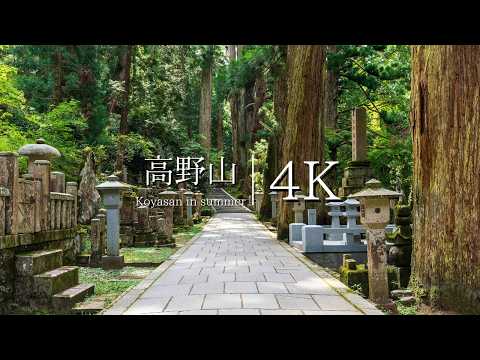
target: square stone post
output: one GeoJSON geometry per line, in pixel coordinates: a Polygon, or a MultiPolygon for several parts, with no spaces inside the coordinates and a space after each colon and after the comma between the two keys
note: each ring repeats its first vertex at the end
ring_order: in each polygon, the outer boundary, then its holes
{"type": "Polygon", "coordinates": [[[103,251],[102,253],[102,248],[100,230],[100,219],[94,218],[91,220],[90,235],[91,245],[90,266],[97,267],[101,265],[102,257],[103,251]]]}
{"type": "Polygon", "coordinates": [[[180,217],[178,224],[184,225],[185,223],[186,225],[186,199],[185,192],[186,194],[186,189],[182,188],[178,190],[178,196],[181,201],[180,200],[179,213],[179,219],[180,217]]]}
{"type": "Polygon", "coordinates": [[[317,215],[317,210],[315,209],[307,209],[307,219],[308,217],[307,224],[310,225],[317,225],[316,217],[317,215]]]}
{"type": "Polygon", "coordinates": [[[6,219],[5,214],[6,216],[5,207],[5,206],[7,199],[5,198],[10,197],[10,193],[8,189],[4,187],[0,187],[0,236],[1,236],[5,235],[6,225],[6,219]]]}
{"type": "Polygon", "coordinates": [[[192,209],[193,205],[192,202],[194,193],[190,191],[186,191],[184,194],[185,195],[186,203],[186,217],[187,225],[192,226],[193,224],[193,214],[192,209]]]}
{"type": "Polygon", "coordinates": [[[52,192],[65,193],[65,174],[62,172],[58,172],[54,171],[56,172],[51,172],[50,177],[51,175],[50,184],[50,191],[52,192]]]}
{"type": "Polygon", "coordinates": [[[67,182],[66,185],[66,193],[67,193],[73,196],[73,200],[71,210],[70,208],[71,223],[70,221],[71,227],[76,227],[77,225],[78,197],[78,186],[76,182],[67,182]]]}
{"type": "MultiPolygon", "coordinates": [[[[173,229],[174,219],[174,208],[175,208],[172,204],[168,204],[163,207],[165,222],[165,234],[167,238],[167,242],[170,243],[172,240],[173,229]]],[[[160,193],[160,195],[164,202],[174,202],[176,197],[176,192],[167,190],[160,193]]]]}
{"type": "Polygon", "coordinates": [[[260,212],[261,206],[263,199],[263,192],[255,192],[255,210],[257,213],[258,215],[260,212]]]}
{"type": "Polygon", "coordinates": [[[50,162],[47,160],[35,160],[32,166],[33,176],[35,180],[39,180],[41,182],[40,201],[40,205],[39,218],[41,231],[46,231],[50,229],[54,229],[49,218],[53,219],[55,218],[53,210],[54,210],[54,201],[50,201],[50,162]]]}
{"type": "Polygon", "coordinates": [[[201,217],[202,201],[203,194],[200,192],[195,192],[194,195],[195,201],[196,199],[195,206],[195,216],[199,218],[201,217]]]}
{"type": "MultiPolygon", "coordinates": [[[[100,213],[96,216],[100,221],[99,232],[100,236],[100,240],[101,256],[105,255],[106,247],[106,214],[104,213],[100,213]]],[[[99,210],[104,210],[104,212],[106,212],[104,208],[99,210]]]]}
{"type": "Polygon", "coordinates": [[[367,160],[367,137],[366,128],[367,116],[365,108],[355,108],[352,112],[352,161],[363,161],[367,160]]]}
{"type": "Polygon", "coordinates": [[[17,234],[18,203],[17,205],[18,197],[17,191],[19,175],[18,160],[18,154],[14,152],[0,152],[0,186],[8,189],[10,196],[4,197],[5,215],[5,234],[17,234]]]}
{"type": "Polygon", "coordinates": [[[272,223],[276,223],[277,213],[277,209],[278,193],[275,191],[273,191],[269,193],[271,200],[271,217],[272,223]]]}

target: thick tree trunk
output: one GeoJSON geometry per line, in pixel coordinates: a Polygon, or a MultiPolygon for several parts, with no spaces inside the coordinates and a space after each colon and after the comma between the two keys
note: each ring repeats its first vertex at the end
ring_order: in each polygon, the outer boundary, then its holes
{"type": "Polygon", "coordinates": [[[479,295],[480,291],[480,144],[480,46],[412,46],[411,121],[413,136],[414,168],[413,183],[413,209],[414,243],[412,283],[416,288],[423,287],[434,305],[464,312],[480,313],[479,295]]]}
{"type": "Polygon", "coordinates": [[[212,93],[212,64],[208,63],[202,68],[201,77],[200,111],[199,132],[201,139],[201,143],[206,153],[206,159],[208,163],[209,154],[211,147],[211,125],[212,93]]]}
{"type": "Polygon", "coordinates": [[[217,113],[217,132],[216,130],[217,136],[217,140],[216,142],[217,146],[217,150],[219,153],[223,152],[224,143],[223,136],[223,123],[224,119],[223,115],[223,101],[222,101],[218,108],[217,113]]]}
{"type": "MultiPolygon", "coordinates": [[[[324,72],[325,79],[323,88],[324,96],[324,105],[321,114],[324,123],[326,128],[336,129],[337,119],[337,107],[338,85],[338,73],[328,68],[327,63],[325,63],[325,67],[324,72]]],[[[328,45],[328,53],[336,53],[336,45],[328,45]]]]}
{"type": "MultiPolygon", "coordinates": [[[[320,162],[320,168],[323,168],[323,146],[319,145],[323,143],[323,127],[320,123],[320,106],[323,102],[322,96],[323,80],[323,68],[326,52],[324,46],[304,46],[290,45],[288,49],[287,61],[288,71],[288,107],[282,147],[282,168],[291,159],[294,164],[294,177],[295,185],[299,186],[305,194],[308,190],[308,169],[304,161],[315,160],[320,162]]],[[[280,240],[288,237],[288,225],[293,221],[292,202],[281,201],[279,209],[278,230],[277,235],[280,240]]],[[[316,192],[318,196],[323,197],[322,193],[316,192]]],[[[281,192],[282,197],[286,196],[285,192],[281,192]]]]}
{"type": "MultiPolygon", "coordinates": [[[[232,131],[232,160],[235,164],[239,165],[239,136],[238,138],[239,129],[238,128],[239,124],[240,108],[238,92],[234,91],[229,97],[230,111],[231,115],[232,131]]],[[[237,45],[229,45],[228,48],[229,59],[230,63],[231,63],[237,60],[237,45]]]]}
{"type": "Polygon", "coordinates": [[[116,172],[120,174],[123,181],[127,182],[127,175],[124,162],[124,156],[126,144],[123,136],[128,134],[128,123],[129,103],[131,70],[133,47],[132,45],[127,45],[121,55],[120,62],[121,69],[119,79],[124,83],[124,92],[122,93],[120,117],[120,125],[119,129],[120,139],[118,144],[118,148],[115,168],[116,172]]]}

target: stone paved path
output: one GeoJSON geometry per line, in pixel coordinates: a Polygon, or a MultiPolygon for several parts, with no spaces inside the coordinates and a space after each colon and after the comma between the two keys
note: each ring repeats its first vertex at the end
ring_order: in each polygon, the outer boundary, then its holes
{"type": "Polygon", "coordinates": [[[352,315],[369,314],[383,314],[370,303],[359,296],[350,292],[344,285],[323,270],[314,272],[303,262],[288,249],[286,245],[280,244],[264,226],[256,220],[252,214],[244,213],[219,213],[205,227],[203,233],[174,255],[172,260],[153,271],[144,281],[114,304],[115,305],[103,314],[156,314],[160,315],[177,314],[217,314],[221,315],[240,314],[258,315],[277,314],[307,315],[344,314],[352,315]]]}

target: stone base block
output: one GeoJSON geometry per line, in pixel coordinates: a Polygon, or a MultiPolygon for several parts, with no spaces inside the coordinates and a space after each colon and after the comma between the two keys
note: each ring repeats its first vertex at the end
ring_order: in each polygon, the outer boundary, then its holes
{"type": "Polygon", "coordinates": [[[324,235],[324,227],[320,225],[305,225],[301,230],[301,240],[303,244],[303,252],[322,252],[324,247],[323,243],[324,235]]]}
{"type": "Polygon", "coordinates": [[[123,255],[121,256],[103,256],[102,259],[102,268],[105,270],[122,269],[124,266],[124,257],[123,255]]]}
{"type": "Polygon", "coordinates": [[[303,223],[293,223],[289,224],[289,244],[293,246],[292,243],[298,241],[302,241],[302,228],[306,225],[303,223]]]}

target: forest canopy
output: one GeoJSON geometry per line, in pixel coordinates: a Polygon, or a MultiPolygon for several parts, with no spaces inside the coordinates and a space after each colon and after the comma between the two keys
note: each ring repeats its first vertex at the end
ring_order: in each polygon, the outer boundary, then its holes
{"type": "MultiPolygon", "coordinates": [[[[41,137],[60,150],[63,156],[56,161],[56,166],[72,180],[76,180],[80,172],[84,149],[94,149],[99,175],[114,172],[118,158],[119,146],[123,146],[122,157],[129,179],[134,182],[141,180],[144,172],[144,159],[153,156],[204,156],[216,163],[222,154],[228,162],[247,162],[253,151],[258,162],[256,181],[259,191],[262,187],[268,144],[277,134],[281,121],[276,113],[275,88],[286,70],[286,46],[270,45],[233,46],[229,45],[90,45],[49,46],[5,45],[0,47],[0,151],[14,150],[41,137]],[[237,129],[237,117],[245,119],[246,127],[237,129]],[[234,101],[245,108],[233,115],[234,101]],[[248,103],[238,103],[241,94],[248,103]],[[205,89],[205,78],[212,84],[205,89]],[[205,125],[209,133],[205,137],[205,125]]],[[[351,159],[351,110],[357,107],[366,107],[368,114],[368,156],[376,176],[386,185],[409,193],[412,169],[411,140],[409,133],[410,53],[407,45],[338,45],[328,46],[324,72],[333,81],[330,90],[335,108],[325,124],[324,159],[340,161],[335,184],[340,182],[342,171],[351,159]]]]}

